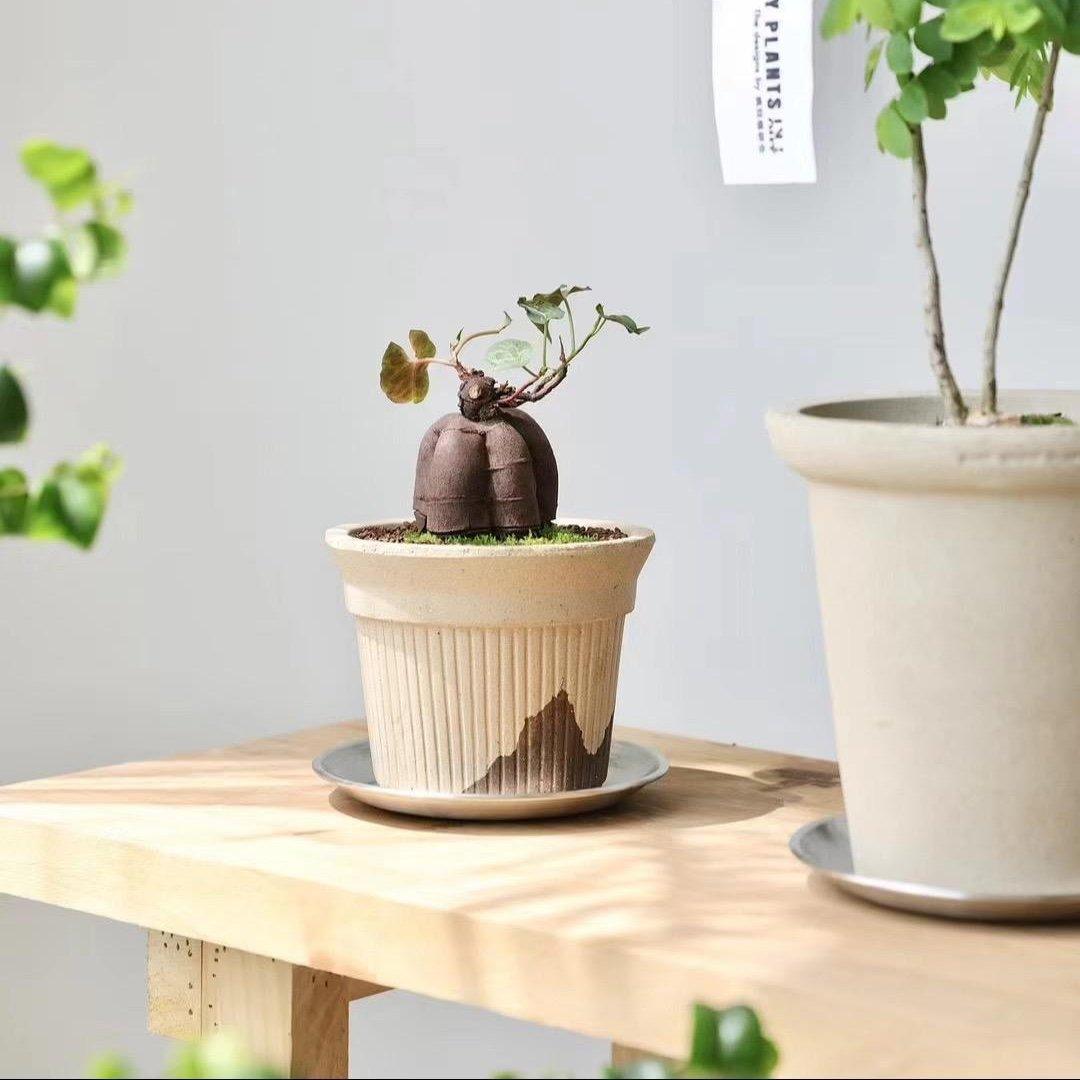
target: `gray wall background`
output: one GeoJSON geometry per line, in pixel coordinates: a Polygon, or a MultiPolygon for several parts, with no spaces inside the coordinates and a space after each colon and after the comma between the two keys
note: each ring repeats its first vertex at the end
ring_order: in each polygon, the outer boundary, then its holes
{"type": "MultiPolygon", "coordinates": [[[[27,372],[37,414],[32,443],[15,458],[38,469],[105,437],[129,463],[98,548],[89,556],[58,547],[0,543],[0,781],[246,739],[362,712],[355,644],[320,534],[333,523],[407,512],[415,445],[427,424],[450,405],[446,384],[419,408],[389,406],[375,384],[383,343],[421,322],[441,341],[463,324],[483,325],[520,294],[568,280],[590,283],[612,310],[628,310],[655,328],[639,340],[609,331],[541,416],[563,465],[563,512],[647,522],[659,535],[625,644],[620,720],[720,740],[829,755],[831,738],[802,490],[770,456],[760,417],[769,403],[931,385],[925,373],[905,168],[876,154],[871,126],[885,89],[861,94],[862,38],[817,47],[817,186],[722,188],[713,128],[707,0],[549,0],[544,6],[501,0],[297,0],[164,3],[5,0],[0,122],[2,228],[29,231],[47,210],[14,161],[18,140],[39,133],[91,147],[110,173],[126,175],[138,193],[129,273],[88,293],[74,325],[9,317],[2,326],[3,353],[27,372]]],[[[0,903],[0,1074],[76,1076],[94,1050],[126,1046],[149,1075],[160,1067],[165,1043],[144,1033],[142,936],[133,929],[5,898],[0,903]]],[[[970,373],[1027,124],[996,87],[959,102],[948,126],[929,130],[933,199],[955,360],[970,373]]],[[[1080,90],[1071,58],[1062,73],[1004,330],[1004,380],[1014,385],[1075,386],[1075,283],[1062,248],[1073,241],[1079,143],[1070,135],[1080,90]]],[[[500,1067],[587,1071],[605,1056],[603,1044],[396,993],[354,1007],[354,1075],[482,1075],[500,1067]]]]}

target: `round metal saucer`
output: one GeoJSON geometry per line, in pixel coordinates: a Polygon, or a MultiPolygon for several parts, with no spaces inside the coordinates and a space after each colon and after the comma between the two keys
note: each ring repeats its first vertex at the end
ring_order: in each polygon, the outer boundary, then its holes
{"type": "Polygon", "coordinates": [[[798,829],[791,838],[789,848],[802,862],[841,890],[883,906],[923,914],[965,920],[1029,922],[1066,920],[1080,917],[1080,894],[1024,895],[971,894],[924,885],[862,876],[854,872],[846,817],[836,816],[814,821],[798,829]]]}
{"type": "Polygon", "coordinates": [[[598,787],[558,793],[516,795],[449,793],[379,787],[374,775],[369,741],[365,739],[330,750],[313,760],[313,768],[318,775],[343,789],[360,801],[379,808],[418,816],[464,820],[517,820],[567,816],[601,809],[612,805],[634,791],[663,777],[670,768],[666,758],[654,749],[624,740],[612,740],[608,773],[605,783],[598,787]]]}

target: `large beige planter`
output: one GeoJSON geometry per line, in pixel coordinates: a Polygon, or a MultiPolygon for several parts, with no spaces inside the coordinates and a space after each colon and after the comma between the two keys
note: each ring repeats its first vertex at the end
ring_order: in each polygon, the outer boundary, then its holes
{"type": "MultiPolygon", "coordinates": [[[[822,614],[841,772],[856,869],[859,873],[969,891],[1008,894],[1080,890],[1080,427],[957,428],[932,426],[940,410],[934,399],[895,398],[832,403],[768,415],[768,427],[777,452],[808,480],[822,614]]],[[[1080,419],[1080,393],[1004,394],[1002,409],[1012,412],[1062,412],[1080,419]]]]}
{"type": "MultiPolygon", "coordinates": [[[[530,546],[414,545],[357,539],[349,536],[354,524],[330,529],[325,535],[343,575],[347,609],[356,617],[367,718],[377,781],[383,786],[440,791],[490,793],[538,793],[596,786],[606,777],[624,621],[634,606],[637,577],[656,539],[649,529],[621,526],[627,538],[586,544],[530,546]]],[[[576,521],[583,525],[613,526],[610,522],[576,521]]]]}

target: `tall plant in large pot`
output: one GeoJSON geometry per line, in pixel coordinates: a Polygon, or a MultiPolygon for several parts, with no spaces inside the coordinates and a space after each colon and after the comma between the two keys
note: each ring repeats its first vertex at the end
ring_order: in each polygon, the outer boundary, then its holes
{"type": "Polygon", "coordinates": [[[459,331],[442,355],[424,330],[409,331],[409,349],[391,341],[383,355],[380,380],[384,393],[395,403],[420,403],[427,395],[432,367],[448,371],[458,380],[457,410],[436,421],[423,437],[417,459],[412,520],[342,525],[326,535],[343,575],[347,608],[356,618],[373,767],[379,785],[398,789],[480,794],[540,794],[599,786],[607,773],[624,619],[634,607],[637,577],[655,541],[651,530],[612,521],[557,521],[558,471],[555,455],[542,428],[528,411],[560,387],[583,352],[610,323],[638,336],[648,328],[596,305],[588,328],[575,325],[572,299],[586,288],[562,286],[518,301],[538,341],[503,336],[513,320],[474,332],[459,331]],[[465,354],[483,339],[492,339],[481,368],[465,364],[465,354]],[[506,371],[520,372],[515,385],[502,377],[506,371]]]}
{"type": "Polygon", "coordinates": [[[830,0],[822,28],[827,37],[866,23],[870,37],[867,80],[881,62],[891,70],[897,87],[875,123],[880,149],[910,163],[917,244],[925,274],[925,321],[936,396],[835,401],[769,415],[770,437],[781,456],[808,480],[822,614],[840,761],[855,867],[862,874],[971,892],[1011,895],[1076,891],[1080,885],[1080,608],[1080,426],[1080,393],[998,391],[998,345],[1004,301],[1063,51],[1080,52],[1080,1],[1063,0],[830,0]],[[982,349],[982,392],[962,393],[947,351],[940,280],[930,223],[925,124],[944,119],[981,77],[1005,79],[1034,115],[990,301],[982,349]]]}

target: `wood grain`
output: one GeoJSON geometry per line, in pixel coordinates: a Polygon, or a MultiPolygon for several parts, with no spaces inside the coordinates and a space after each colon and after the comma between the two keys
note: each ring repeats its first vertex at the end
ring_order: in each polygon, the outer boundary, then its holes
{"type": "Polygon", "coordinates": [[[178,1039],[190,1039],[222,1029],[237,1033],[256,1058],[288,1075],[298,1077],[346,1077],[348,1073],[348,1002],[383,991],[384,987],[234,949],[158,931],[148,931],[149,1030],[178,1039]]]}
{"type": "Polygon", "coordinates": [[[148,1027],[154,1033],[182,1040],[194,1039],[201,1034],[202,994],[202,941],[160,931],[149,931],[147,941],[148,993],[148,1027]]]}
{"type": "Polygon", "coordinates": [[[202,973],[203,1032],[222,1029],[237,1032],[255,1057],[291,1077],[345,1078],[348,1074],[348,1007],[347,978],[224,946],[205,943],[202,973]]]}
{"type": "Polygon", "coordinates": [[[786,848],[798,825],[841,808],[834,765],[675,737],[618,732],[661,747],[673,761],[670,776],[617,809],[578,819],[542,823],[469,824],[409,819],[363,808],[328,790],[309,769],[312,755],[359,734],[356,726],[336,725],[183,758],[118,766],[0,788],[0,889],[381,985],[400,987],[614,1040],[651,1053],[678,1056],[686,1050],[690,1003],[750,1003],[761,1011],[783,1054],[781,1073],[794,1076],[1046,1076],[1076,1073],[1080,1065],[1080,930],[1073,926],[1017,927],[954,924],[873,908],[811,881],[786,848]]]}

